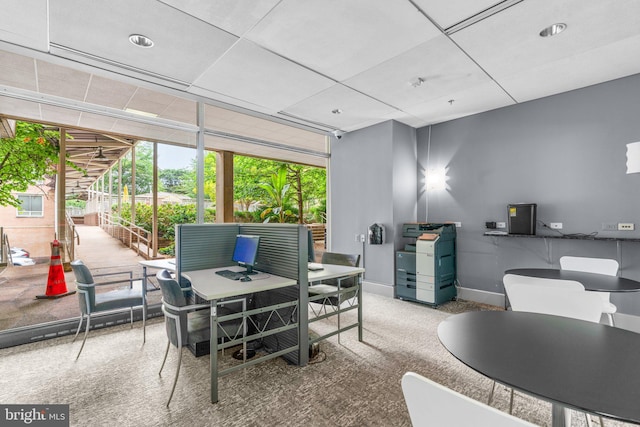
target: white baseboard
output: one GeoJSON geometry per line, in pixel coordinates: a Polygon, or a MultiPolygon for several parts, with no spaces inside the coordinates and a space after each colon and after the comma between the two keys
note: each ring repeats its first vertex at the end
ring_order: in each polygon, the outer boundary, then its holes
{"type": "Polygon", "coordinates": [[[367,292],[387,297],[394,298],[394,287],[392,286],[363,280],[363,292],[367,292]]]}
{"type": "Polygon", "coordinates": [[[499,293],[491,292],[468,288],[458,287],[457,290],[457,296],[459,299],[492,305],[500,307],[505,307],[505,298],[504,294],[499,293]]]}

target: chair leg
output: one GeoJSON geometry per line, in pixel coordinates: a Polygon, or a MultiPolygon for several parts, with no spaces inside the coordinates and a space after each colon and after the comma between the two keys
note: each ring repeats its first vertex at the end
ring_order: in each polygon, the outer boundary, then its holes
{"type": "Polygon", "coordinates": [[[133,328],[133,307],[131,307],[130,310],[130,326],[132,330],[133,328]]]}
{"type": "Polygon", "coordinates": [[[167,345],[165,353],[161,367],[159,372],[159,376],[161,376],[161,373],[165,364],[168,354],[170,347],[170,340],[167,340],[167,345]]]}
{"type": "Polygon", "coordinates": [[[511,390],[510,397],[509,414],[512,414],[513,406],[514,396],[514,392],[513,387],[511,390]]]}
{"type": "Polygon", "coordinates": [[[146,343],[146,326],[147,310],[147,306],[145,302],[143,305],[143,320],[142,318],[143,326],[143,344],[146,343]]]}
{"type": "Polygon", "coordinates": [[[490,405],[493,398],[494,393],[496,385],[496,383],[494,380],[492,386],[487,402],[487,405],[490,405]]]}
{"type": "Polygon", "coordinates": [[[178,347],[178,364],[171,392],[168,400],[166,406],[168,407],[174,393],[178,378],[180,370],[181,364],[182,351],[182,347],[178,347]]]}
{"type": "Polygon", "coordinates": [[[77,338],[81,329],[82,324],[85,316],[84,314],[81,314],[80,319],[77,330],[73,339],[72,342],[76,342],[75,341],[77,338]]]}
{"type": "Polygon", "coordinates": [[[607,313],[607,315],[609,322],[610,326],[615,326],[613,314],[611,313],[607,313]]]}
{"type": "Polygon", "coordinates": [[[82,351],[85,344],[86,340],[90,327],[90,314],[88,314],[87,317],[86,327],[82,344],[76,358],[76,360],[78,359],[82,351]]]}

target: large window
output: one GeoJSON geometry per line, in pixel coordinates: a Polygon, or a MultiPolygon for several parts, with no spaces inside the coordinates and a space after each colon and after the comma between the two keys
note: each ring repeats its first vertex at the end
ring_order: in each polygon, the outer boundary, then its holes
{"type": "Polygon", "coordinates": [[[43,217],[43,195],[22,194],[17,196],[21,202],[21,206],[17,208],[17,217],[43,217]]]}

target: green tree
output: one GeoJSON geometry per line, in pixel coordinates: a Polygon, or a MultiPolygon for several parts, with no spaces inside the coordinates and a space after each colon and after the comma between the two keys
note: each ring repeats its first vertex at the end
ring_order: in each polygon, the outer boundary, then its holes
{"type": "Polygon", "coordinates": [[[260,187],[265,190],[270,200],[267,201],[268,206],[261,214],[262,219],[266,222],[270,222],[271,219],[275,219],[280,223],[288,222],[286,221],[295,215],[290,208],[290,202],[291,194],[289,191],[290,185],[287,181],[287,167],[284,165],[279,168],[277,172],[272,174],[270,178],[270,182],[259,184],[260,187]]]}
{"type": "MultiPolygon", "coordinates": [[[[153,152],[152,143],[148,142],[140,142],[135,146],[136,154],[135,160],[136,164],[136,194],[143,194],[151,192],[153,179],[153,152]]],[[[132,165],[131,156],[130,154],[122,158],[122,177],[118,177],[117,168],[114,168],[113,183],[113,192],[117,195],[118,187],[118,181],[122,181],[122,188],[127,185],[131,194],[132,184],[131,186],[132,176],[132,165]]]]}
{"type": "Polygon", "coordinates": [[[189,196],[193,196],[193,190],[195,187],[194,179],[195,175],[192,171],[186,168],[181,169],[163,169],[158,171],[159,186],[163,192],[164,191],[172,193],[188,195],[189,196]]]}
{"type": "Polygon", "coordinates": [[[326,171],[323,169],[304,165],[285,163],[291,185],[294,192],[293,197],[297,203],[298,213],[298,222],[302,224],[305,220],[304,211],[321,204],[324,199],[326,207],[326,171]]]}
{"type": "Polygon", "coordinates": [[[269,179],[270,175],[277,172],[280,164],[276,161],[244,156],[234,156],[234,197],[235,201],[241,204],[244,211],[248,211],[251,204],[257,201],[262,201],[267,195],[265,191],[260,185],[269,179]]]}
{"type": "MultiPolygon", "coordinates": [[[[0,205],[20,207],[21,201],[12,193],[26,191],[30,185],[34,185],[43,178],[55,175],[59,152],[59,132],[55,131],[45,130],[42,125],[17,121],[16,125],[15,138],[0,138],[0,205]]],[[[80,170],[73,162],[67,161],[67,166],[80,170]]]]}

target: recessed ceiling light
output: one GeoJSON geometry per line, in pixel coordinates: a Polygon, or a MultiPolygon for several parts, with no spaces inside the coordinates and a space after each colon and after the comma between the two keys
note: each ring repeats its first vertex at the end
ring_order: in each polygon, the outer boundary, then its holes
{"type": "Polygon", "coordinates": [[[564,23],[557,23],[543,29],[539,34],[542,37],[548,37],[556,35],[560,33],[566,29],[567,25],[564,23]]]}
{"type": "Polygon", "coordinates": [[[143,35],[137,34],[133,34],[129,36],[129,41],[133,44],[140,47],[147,48],[151,48],[154,44],[154,42],[149,38],[143,35]]]}
{"type": "Polygon", "coordinates": [[[333,112],[331,113],[336,114],[341,114],[342,112],[342,110],[338,108],[331,111],[333,112]]]}

